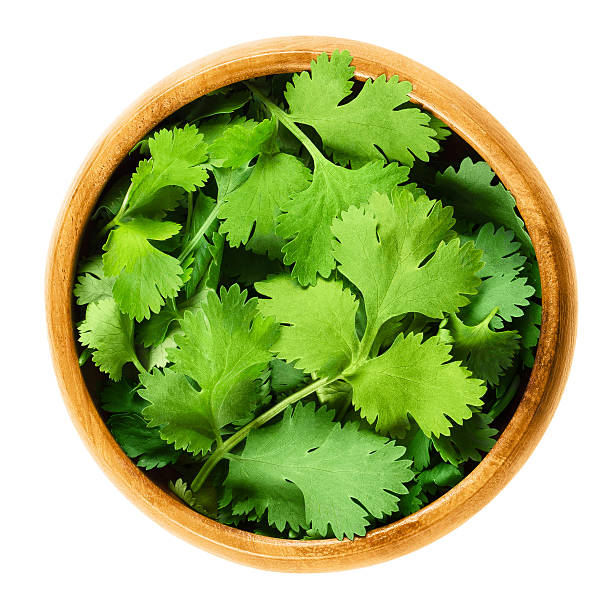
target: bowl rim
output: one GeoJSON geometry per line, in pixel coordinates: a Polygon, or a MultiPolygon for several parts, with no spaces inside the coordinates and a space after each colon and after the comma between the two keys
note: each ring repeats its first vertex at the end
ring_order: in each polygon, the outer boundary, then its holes
{"type": "Polygon", "coordinates": [[[575,342],[577,322],[576,278],[569,240],[554,199],[531,160],[499,122],[461,89],[426,67],[399,54],[371,44],[341,38],[310,36],[271,38],[242,44],[208,55],[176,71],[148,90],[112,124],[85,159],[69,190],[54,229],[47,262],[46,285],[47,324],[52,358],[62,395],[74,425],[93,457],[123,494],[159,524],[189,542],[219,556],[258,568],[296,572],[329,571],[360,567],[388,560],[431,543],[467,520],[491,500],[514,476],[539,442],[557,406],[568,375],[575,342]],[[414,85],[410,98],[446,123],[484,158],[515,198],[535,248],[542,280],[542,326],[534,367],[516,412],[492,449],[470,474],[443,496],[412,515],[368,532],[365,537],[346,540],[295,541],[256,535],[199,515],[143,474],[122,451],[105,426],[88,391],[79,367],[72,319],[72,287],[81,238],[89,216],[108,178],[134,145],[165,117],[199,96],[229,84],[257,76],[298,72],[309,68],[311,60],[324,51],[330,53],[336,49],[348,49],[352,55],[356,78],[398,75],[414,85]]]}

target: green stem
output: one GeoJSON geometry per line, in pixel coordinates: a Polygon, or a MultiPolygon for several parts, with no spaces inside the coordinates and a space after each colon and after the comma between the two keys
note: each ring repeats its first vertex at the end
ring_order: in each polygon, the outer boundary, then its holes
{"type": "Polygon", "coordinates": [[[132,359],[132,362],[136,367],[141,374],[145,374],[148,372],[147,371],[142,364],[136,355],[134,355],[132,359]]]}
{"type": "Polygon", "coordinates": [[[193,237],[183,248],[181,253],[178,258],[179,262],[182,264],[191,252],[192,252],[211,225],[216,219],[221,206],[221,202],[217,202],[217,203],[209,215],[200,227],[197,232],[193,237]]]}
{"type": "Polygon", "coordinates": [[[98,238],[103,238],[105,234],[118,224],[121,220],[128,206],[129,198],[131,194],[132,188],[131,182],[130,185],[126,193],[120,208],[116,215],[101,229],[98,235],[98,238]]]}
{"type": "Polygon", "coordinates": [[[494,403],[488,414],[493,420],[500,416],[515,396],[520,384],[520,375],[517,374],[513,379],[502,397],[494,403]]]}
{"type": "Polygon", "coordinates": [[[324,378],[316,381],[284,399],[243,427],[224,442],[211,454],[194,479],[191,486],[192,491],[197,492],[201,487],[214,468],[221,459],[238,444],[244,440],[251,431],[260,427],[279,414],[292,404],[309,395],[337,379],[338,378],[330,379],[324,378]]]}
{"type": "Polygon", "coordinates": [[[187,217],[184,229],[183,247],[185,246],[190,229],[193,211],[193,192],[188,192],[187,199],[187,217]]]}
{"type": "Polygon", "coordinates": [[[308,137],[296,124],[290,116],[249,82],[246,85],[251,91],[267,108],[271,115],[279,121],[302,143],[316,163],[322,161],[327,161],[317,147],[308,137]]]}

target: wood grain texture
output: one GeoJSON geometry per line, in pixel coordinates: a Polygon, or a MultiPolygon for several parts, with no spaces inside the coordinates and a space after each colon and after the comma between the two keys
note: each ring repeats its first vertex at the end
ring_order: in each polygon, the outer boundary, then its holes
{"type": "Polygon", "coordinates": [[[52,355],[59,384],[74,425],[97,462],[122,492],[155,521],[191,543],[217,555],[259,568],[299,572],[340,570],[382,562],[428,544],[463,523],[493,498],[509,481],[536,447],[554,412],[567,379],[575,342],[577,319],[577,299],[574,266],[568,238],[553,197],[533,163],[516,142],[490,114],[459,88],[424,66],[386,49],[355,41],[323,37],[295,37],[257,41],[221,51],[190,64],[161,81],[122,114],[92,150],[76,176],[57,221],[49,253],[46,284],[47,318],[52,355]],[[220,524],[194,512],[139,471],[118,446],[100,418],[79,369],[72,319],[72,289],[81,236],[100,192],[118,164],[148,131],[170,114],[197,97],[231,83],[258,76],[304,70],[320,52],[338,49],[348,49],[353,56],[357,79],[396,74],[413,83],[412,99],[448,124],[486,160],[514,196],[535,247],[542,278],[543,321],[535,365],[517,411],[493,448],[475,470],[444,496],[410,516],[354,540],[291,541],[260,536],[220,524]]]}

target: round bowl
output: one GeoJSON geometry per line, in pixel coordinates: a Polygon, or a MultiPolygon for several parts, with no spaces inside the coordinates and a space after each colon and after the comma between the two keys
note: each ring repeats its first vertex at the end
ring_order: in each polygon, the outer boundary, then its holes
{"type": "Polygon", "coordinates": [[[324,571],[354,568],[388,560],[430,543],[466,521],[495,496],[518,471],[538,443],[555,410],[567,378],[575,342],[577,311],[575,272],[568,237],[552,195],[531,160],[502,126],[482,107],[452,83],[418,63],[380,47],[350,40],[322,37],[276,38],[244,44],[210,55],[183,68],[161,81],[124,112],[94,147],[77,174],[59,216],[51,243],[46,280],[47,319],[53,360],[61,391],[75,426],[92,455],[119,489],[149,516],[171,532],[212,553],[250,566],[281,571],[324,571]],[[72,287],[81,238],[96,201],[110,176],[132,147],[164,118],[201,95],[233,83],[258,76],[307,70],[318,53],[347,48],[352,55],[356,79],[396,74],[413,84],[412,100],[440,118],[484,158],[514,197],[534,245],[542,279],[542,326],[535,364],[516,411],[494,447],[472,472],[446,494],[414,514],[353,540],[292,541],[261,536],[220,524],[193,511],[139,470],[118,446],[99,415],[79,367],[72,314],[72,287]]]}

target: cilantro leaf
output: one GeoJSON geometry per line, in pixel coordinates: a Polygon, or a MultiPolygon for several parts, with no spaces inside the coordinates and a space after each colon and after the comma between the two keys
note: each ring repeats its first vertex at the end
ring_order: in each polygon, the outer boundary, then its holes
{"type": "Polygon", "coordinates": [[[286,96],[292,119],[298,123],[309,124],[317,130],[325,147],[332,150],[334,161],[344,165],[350,162],[355,166],[379,158],[398,161],[408,167],[412,166],[415,156],[424,161],[428,161],[428,153],[440,150],[435,138],[437,132],[429,127],[431,117],[417,108],[396,109],[409,101],[409,94],[412,89],[411,84],[394,76],[388,79],[383,74],[375,80],[367,79],[357,97],[344,104],[339,103],[352,91],[354,67],[349,66],[352,58],[348,51],[335,52],[329,57],[325,52],[311,62],[311,73],[305,72],[295,76],[292,83],[287,86],[286,96]]]}
{"type": "Polygon", "coordinates": [[[490,329],[489,325],[497,311],[495,307],[481,322],[474,326],[465,325],[456,315],[449,315],[448,326],[452,339],[452,355],[462,362],[472,373],[476,377],[486,381],[497,386],[501,372],[511,366],[515,355],[519,348],[520,336],[516,331],[500,331],[496,332],[490,329]]]}
{"type": "Polygon", "coordinates": [[[515,318],[524,316],[521,308],[529,304],[528,298],[534,294],[534,288],[526,284],[528,279],[521,277],[514,277],[507,275],[493,276],[484,280],[478,288],[478,294],[471,299],[470,304],[462,309],[459,315],[466,325],[477,326],[493,309],[498,308],[498,314],[490,323],[496,330],[504,325],[501,320],[510,321],[515,318]]]}
{"type": "Polygon", "coordinates": [[[456,466],[470,459],[477,461],[482,460],[482,453],[488,453],[495,443],[494,437],[499,432],[489,426],[493,419],[486,414],[475,412],[472,417],[466,420],[460,425],[453,425],[448,436],[443,436],[433,439],[433,444],[443,460],[456,466]]]}
{"type": "Polygon", "coordinates": [[[277,234],[289,242],[283,246],[284,263],[288,265],[295,264],[292,273],[301,285],[315,284],[318,274],[325,278],[329,276],[335,265],[334,257],[332,253],[332,239],[331,226],[333,219],[352,205],[365,203],[374,191],[386,192],[407,179],[408,169],[392,164],[385,167],[381,161],[369,163],[356,170],[349,169],[337,166],[322,157],[316,159],[313,180],[308,188],[295,194],[282,208],[285,212],[279,216],[277,234]]]}
{"type": "Polygon", "coordinates": [[[474,163],[471,159],[465,158],[456,172],[453,167],[447,168],[444,172],[436,174],[434,189],[434,194],[447,204],[451,204],[454,208],[457,216],[480,224],[484,218],[508,229],[512,230],[527,254],[533,253],[533,247],[522,220],[515,211],[515,201],[513,197],[501,182],[492,185],[495,175],[486,162],[482,161],[474,163]]]}
{"type": "Polygon", "coordinates": [[[217,511],[216,504],[216,495],[213,487],[206,487],[202,488],[197,492],[193,492],[185,481],[180,478],[173,482],[171,481],[168,486],[172,492],[189,506],[198,512],[207,516],[211,516],[216,518],[217,511]]]}
{"type": "Polygon", "coordinates": [[[540,326],[542,322],[542,306],[536,302],[529,301],[529,305],[525,309],[523,317],[516,320],[514,324],[521,337],[521,356],[524,362],[527,367],[533,367],[535,354],[535,348],[538,343],[540,332],[540,326]]]}
{"type": "Polygon", "coordinates": [[[333,223],[332,231],[336,239],[333,245],[333,253],[339,264],[339,271],[359,289],[364,298],[368,325],[374,335],[383,324],[393,317],[410,312],[417,312],[433,318],[442,318],[444,313],[453,312],[468,303],[467,295],[474,294],[480,282],[477,273],[481,266],[480,253],[470,243],[460,247],[458,238],[443,242],[452,237],[451,228],[454,222],[451,209],[422,196],[415,199],[411,190],[395,190],[390,198],[377,194],[372,197],[368,207],[350,209],[333,223]]]}
{"type": "Polygon", "coordinates": [[[216,166],[238,168],[248,163],[263,150],[264,145],[272,137],[274,130],[274,125],[271,120],[267,119],[261,122],[250,120],[230,126],[210,145],[210,151],[211,163],[216,166]]]}
{"type": "Polygon", "coordinates": [[[474,237],[475,247],[483,251],[482,257],[484,265],[479,274],[482,278],[505,275],[516,276],[527,259],[519,253],[520,243],[514,241],[514,233],[501,227],[496,230],[492,223],[487,223],[479,229],[478,234],[474,237]]]}
{"type": "Polygon", "coordinates": [[[344,289],[341,282],[320,280],[316,286],[304,289],[291,277],[285,275],[271,278],[255,284],[256,291],[270,299],[259,300],[259,310],[266,315],[274,317],[282,325],[279,338],[271,348],[279,358],[295,363],[298,368],[321,377],[334,375],[341,371],[352,362],[358,351],[358,341],[355,329],[355,316],[358,304],[350,290],[344,289]]]}
{"type": "MultiPolygon", "coordinates": [[[[184,287],[186,298],[190,299],[195,294],[199,287],[206,287],[216,290],[219,279],[223,254],[224,241],[217,231],[217,223],[213,222],[195,246],[192,253],[193,260],[190,265],[191,274],[184,287]]],[[[199,192],[193,202],[192,218],[185,237],[185,245],[195,238],[198,231],[206,222],[215,209],[216,203],[213,199],[199,192]]]]}
{"type": "Polygon", "coordinates": [[[293,409],[286,410],[281,423],[251,432],[240,456],[232,456],[225,486],[247,498],[242,505],[242,513],[252,508],[260,516],[267,510],[269,523],[282,531],[288,523],[293,528],[310,527],[322,533],[326,532],[329,524],[337,539],[365,534],[368,515],[380,518],[397,510],[398,498],[392,493],[405,494],[407,490],[403,483],[413,479],[409,461],[402,460],[403,449],[387,439],[367,430],[360,430],[357,423],[338,424],[333,422],[333,412],[323,409],[315,410],[314,403],[303,406],[299,404],[293,409]]]}
{"type": "Polygon", "coordinates": [[[419,427],[411,423],[410,429],[408,430],[404,439],[400,442],[406,449],[406,457],[413,461],[413,466],[416,470],[421,471],[429,467],[431,460],[431,439],[427,437],[419,427]]]}
{"type": "Polygon", "coordinates": [[[270,387],[273,392],[278,394],[287,395],[293,392],[306,384],[307,377],[303,371],[295,367],[295,365],[279,359],[273,359],[270,363],[270,387]]]}
{"type": "Polygon", "coordinates": [[[281,207],[285,205],[290,196],[307,188],[311,173],[296,157],[283,153],[260,155],[250,175],[245,182],[230,194],[221,206],[219,217],[224,220],[221,226],[221,232],[226,233],[230,246],[234,247],[244,243],[249,250],[275,258],[280,258],[282,242],[276,233],[275,223],[281,207]]]}
{"type": "Polygon", "coordinates": [[[264,318],[256,313],[256,300],[246,301],[246,292],[241,292],[236,284],[228,290],[222,288],[219,297],[212,292],[208,293],[201,308],[186,312],[180,324],[181,333],[175,336],[178,349],[168,349],[169,358],[175,363],[162,372],[158,370],[140,376],[143,387],[138,393],[151,404],[142,412],[151,425],[159,426],[163,440],[174,443],[175,447],[194,453],[207,452],[215,438],[225,425],[238,421],[249,414],[257,402],[262,381],[261,376],[272,356],[269,349],[277,337],[278,331],[272,319],[264,318]],[[189,380],[195,381],[197,388],[189,380]]]}
{"type": "Polygon", "coordinates": [[[455,486],[463,477],[462,471],[450,463],[439,463],[433,467],[420,473],[417,477],[417,482],[422,488],[423,492],[431,494],[435,494],[437,488],[442,487],[449,488],[455,486]]]}
{"type": "Polygon", "coordinates": [[[115,280],[113,277],[108,277],[104,275],[103,268],[102,257],[98,256],[86,262],[86,264],[80,267],[80,274],[78,278],[73,291],[78,305],[85,305],[107,297],[112,297],[112,292],[115,280]]]}
{"type": "Polygon", "coordinates": [[[422,492],[422,487],[417,481],[410,486],[407,494],[400,497],[398,508],[403,516],[408,516],[420,510],[425,504],[426,500],[422,492]]]}
{"type": "Polygon", "coordinates": [[[107,420],[107,424],[113,436],[127,455],[133,459],[137,459],[137,465],[147,470],[163,467],[176,462],[180,456],[179,452],[161,438],[158,429],[147,427],[146,421],[138,414],[114,414],[107,420]]]}
{"type": "Polygon", "coordinates": [[[149,240],[165,240],[179,232],[180,226],[174,222],[154,220],[138,217],[126,223],[122,223],[111,232],[103,248],[106,252],[103,256],[104,274],[117,277],[113,289],[113,295],[121,311],[138,321],[149,318],[151,312],[158,313],[166,298],[176,296],[183,283],[183,269],[178,260],[153,246],[149,240]]]}
{"type": "Polygon", "coordinates": [[[87,307],[85,320],[79,325],[79,340],[83,345],[93,349],[93,361],[101,371],[107,373],[112,380],[120,380],[122,376],[122,369],[125,364],[131,362],[137,362],[133,341],[133,321],[122,313],[113,299],[107,297],[96,302],[90,303],[87,307]]]}
{"type": "Polygon", "coordinates": [[[346,375],[353,388],[353,399],[355,407],[370,424],[376,423],[376,430],[400,435],[409,427],[408,414],[412,417],[426,436],[449,435],[451,420],[460,423],[472,415],[471,406],[483,405],[481,398],[486,389],[482,381],[470,377],[470,372],[451,359],[450,346],[441,343],[434,337],[424,341],[422,334],[399,335],[391,348],[381,355],[364,363],[353,373],[346,375]]]}
{"type": "Polygon", "coordinates": [[[118,382],[111,382],[104,386],[100,394],[102,410],[111,413],[127,413],[142,414],[142,409],[145,404],[132,387],[124,378],[118,382]]]}
{"type": "Polygon", "coordinates": [[[174,187],[179,187],[189,192],[204,185],[208,175],[207,171],[203,164],[207,157],[208,146],[195,126],[187,125],[183,128],[161,129],[148,139],[148,144],[151,155],[150,159],[141,161],[132,177],[132,182],[128,195],[128,204],[127,209],[133,216],[136,212],[140,215],[166,211],[176,207],[180,193],[174,187]]]}

